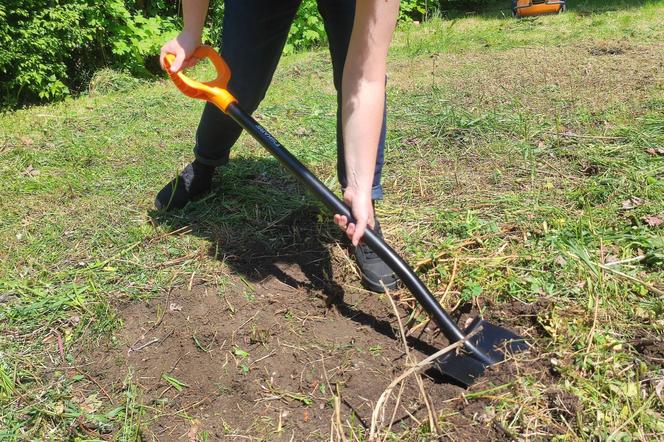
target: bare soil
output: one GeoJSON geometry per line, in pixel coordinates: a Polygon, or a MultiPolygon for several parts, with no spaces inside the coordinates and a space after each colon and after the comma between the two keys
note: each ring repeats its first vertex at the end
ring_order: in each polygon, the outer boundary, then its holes
{"type": "MultiPolygon", "coordinates": [[[[205,430],[212,441],[224,437],[264,440],[329,440],[334,411],[332,395],[340,395],[342,424],[361,432],[369,427],[374,404],[389,383],[406,369],[404,348],[397,338],[398,323],[387,297],[362,290],[354,274],[333,264],[331,276],[312,271],[311,264],[326,258],[306,251],[296,261],[261,257],[258,250],[248,249],[241,263],[234,263],[249,276],[230,280],[223,286],[201,282],[190,287],[176,288],[145,302],[132,303],[120,308],[124,326],[113,341],[81,357],[81,364],[89,364],[87,371],[112,396],[118,396],[126,387],[128,377],[141,388],[140,402],[148,408],[142,427],[145,440],[193,440],[205,430]],[[181,383],[180,391],[166,380],[167,375],[181,383]]],[[[511,360],[492,369],[468,391],[428,372],[424,384],[436,411],[443,416],[441,429],[449,440],[509,440],[515,437],[493,418],[491,395],[467,398],[463,395],[504,385],[507,392],[514,377],[529,373],[549,385],[556,377],[538,356],[536,348],[522,356],[529,359],[525,366],[511,360]]],[[[401,404],[395,416],[393,430],[398,432],[426,421],[426,407],[414,379],[409,379],[401,396],[401,404]]],[[[428,329],[422,336],[408,343],[419,360],[448,344],[445,339],[428,329]]],[[[514,321],[514,329],[529,336],[537,334],[528,309],[519,304],[503,306],[499,315],[516,314],[524,319],[514,321]]],[[[556,390],[547,398],[567,416],[574,411],[573,400],[556,390]]],[[[404,438],[417,439],[416,435],[406,432],[404,438]]],[[[337,243],[332,254],[342,254],[337,243]]],[[[407,293],[395,292],[396,298],[407,293]]]]}

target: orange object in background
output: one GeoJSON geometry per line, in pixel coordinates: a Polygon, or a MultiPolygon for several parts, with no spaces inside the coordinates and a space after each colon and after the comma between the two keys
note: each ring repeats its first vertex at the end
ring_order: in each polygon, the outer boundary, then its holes
{"type": "Polygon", "coordinates": [[[513,15],[518,18],[520,17],[550,14],[557,14],[566,10],[566,2],[563,0],[513,0],[513,15]]]}

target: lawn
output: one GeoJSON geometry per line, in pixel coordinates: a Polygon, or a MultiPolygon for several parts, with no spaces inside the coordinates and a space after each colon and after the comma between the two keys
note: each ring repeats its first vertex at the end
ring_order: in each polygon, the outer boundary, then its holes
{"type": "MultiPolygon", "coordinates": [[[[203,103],[184,97],[167,81],[146,82],[112,71],[100,71],[83,97],[0,114],[0,440],[218,440],[222,437],[263,440],[368,440],[371,426],[385,440],[427,440],[439,437],[455,440],[657,440],[664,429],[664,1],[576,2],[564,15],[515,20],[500,8],[486,13],[454,13],[398,28],[389,59],[387,160],[384,174],[385,200],[377,206],[386,239],[408,261],[460,324],[476,313],[522,334],[532,345],[531,351],[510,357],[467,390],[422,373],[396,388],[383,413],[374,413],[377,401],[393,379],[446,343],[402,288],[389,296],[366,292],[329,214],[251,139],[243,135],[232,154],[232,162],[216,174],[214,193],[178,212],[165,214],[153,210],[154,194],[191,159],[194,134],[203,103]],[[398,315],[409,338],[403,345],[398,315]]],[[[283,57],[270,92],[254,116],[325,182],[335,189],[335,99],[328,53],[321,49],[283,57]]],[[[201,66],[194,73],[203,77],[211,72],[201,66]]]]}

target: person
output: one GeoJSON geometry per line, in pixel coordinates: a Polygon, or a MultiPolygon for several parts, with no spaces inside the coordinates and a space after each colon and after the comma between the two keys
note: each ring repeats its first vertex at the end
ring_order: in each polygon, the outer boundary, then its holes
{"type": "MultiPolygon", "coordinates": [[[[334,222],[348,235],[365,287],[377,292],[395,288],[398,279],[388,266],[361,241],[367,225],[381,235],[380,225],[375,215],[375,201],[382,199],[381,172],[383,167],[386,124],[385,93],[387,53],[398,16],[399,0],[318,0],[317,4],[328,38],[333,70],[333,80],[337,95],[337,172],[345,203],[350,207],[355,221],[351,224],[345,216],[334,214],[334,222]]],[[[271,81],[301,0],[225,0],[221,40],[221,55],[230,67],[232,73],[228,88],[246,112],[253,112],[264,97],[271,81]]],[[[210,103],[206,103],[195,137],[195,160],[157,194],[155,205],[160,210],[179,209],[210,191],[215,168],[228,162],[230,149],[243,130],[229,117],[210,103]]],[[[170,68],[173,72],[192,66],[198,61],[192,54],[200,44],[210,0],[182,0],[184,28],[178,36],[164,44],[161,50],[161,63],[163,68],[166,54],[175,54],[170,68]]]]}

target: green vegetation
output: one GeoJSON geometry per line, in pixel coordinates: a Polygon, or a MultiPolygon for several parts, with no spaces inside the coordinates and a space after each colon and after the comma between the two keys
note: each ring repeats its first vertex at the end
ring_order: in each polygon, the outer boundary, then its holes
{"type": "MultiPolygon", "coordinates": [[[[160,74],[157,58],[162,44],[176,35],[181,27],[181,2],[130,0],[113,0],[100,3],[87,0],[8,0],[0,4],[0,108],[14,108],[18,105],[59,100],[71,94],[86,90],[96,71],[103,67],[124,71],[137,78],[150,78],[160,74]]],[[[316,0],[304,0],[292,27],[285,52],[290,53],[319,45],[326,40],[323,23],[317,10],[316,0]]],[[[216,45],[219,40],[224,11],[223,0],[212,1],[204,41],[216,45]]],[[[403,1],[402,21],[422,17],[426,10],[424,0],[403,1]]]]}
{"type": "Polygon", "coordinates": [[[96,69],[105,66],[126,70],[136,75],[148,75],[145,63],[147,58],[157,54],[164,39],[176,30],[175,19],[166,15],[162,18],[158,16],[147,17],[140,11],[131,11],[126,5],[124,0],[114,0],[101,3],[84,0],[60,0],[56,1],[32,0],[7,0],[0,5],[0,97],[0,105],[13,106],[22,103],[58,99],[68,96],[71,90],[80,90],[85,87],[96,69]]]}
{"type": "MultiPolygon", "coordinates": [[[[664,98],[660,73],[664,34],[664,1],[642,2],[581,2],[564,15],[518,20],[492,13],[400,26],[390,58],[388,159],[384,180],[387,198],[379,208],[388,241],[404,254],[433,289],[451,287],[444,304],[452,309],[460,299],[510,323],[517,315],[511,306],[535,306],[521,325],[530,334],[555,383],[544,383],[527,360],[515,362],[524,370],[506,387],[487,385],[467,398],[486,398],[491,416],[509,434],[535,439],[653,440],[664,433],[663,359],[664,277],[664,98]],[[575,397],[573,409],[547,400],[553,390],[575,397]]],[[[193,135],[203,105],[181,96],[169,82],[150,83],[108,69],[96,76],[87,95],[0,116],[0,370],[0,440],[95,440],[110,435],[116,440],[137,440],[153,407],[141,401],[141,387],[131,372],[115,391],[102,391],[76,361],[80,352],[91,351],[122,328],[117,306],[150,298],[172,286],[186,286],[193,277],[245,286],[235,271],[217,255],[206,234],[221,228],[238,232],[239,239],[268,237],[276,250],[284,245],[271,229],[288,215],[307,213],[318,204],[294,189],[293,180],[250,139],[241,138],[230,165],[218,173],[218,191],[182,212],[166,216],[152,212],[152,196],[190,159],[193,135]],[[175,229],[196,223],[196,232],[187,234],[175,229]],[[281,186],[261,184],[264,176],[281,186]]],[[[334,186],[335,103],[327,52],[319,50],[286,56],[258,116],[263,124],[326,182],[334,186]]],[[[186,384],[164,372],[163,380],[175,389],[190,390],[186,384]]],[[[311,401],[298,393],[282,393],[299,402],[311,401]]],[[[370,348],[366,357],[379,357],[380,348],[370,348]]],[[[235,348],[236,358],[246,358],[246,350],[235,348]]],[[[327,218],[318,221],[324,228],[333,233],[327,218]]],[[[353,420],[359,435],[365,431],[353,420]]]]}

